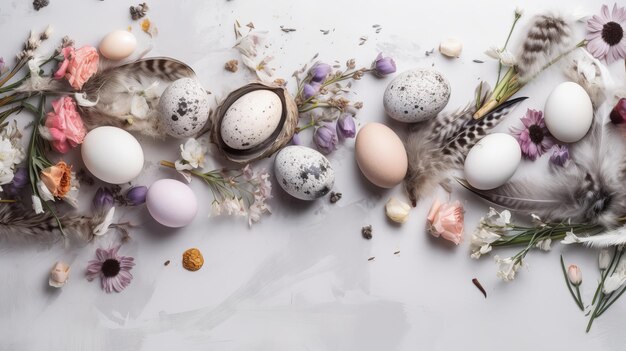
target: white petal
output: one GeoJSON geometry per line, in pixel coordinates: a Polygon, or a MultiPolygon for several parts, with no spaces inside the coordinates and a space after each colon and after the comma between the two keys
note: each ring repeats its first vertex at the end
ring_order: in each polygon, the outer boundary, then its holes
{"type": "Polygon", "coordinates": [[[36,214],[40,214],[44,213],[41,200],[38,196],[34,195],[32,195],[31,200],[32,200],[33,210],[34,210],[36,214]]]}
{"type": "Polygon", "coordinates": [[[150,108],[144,96],[137,95],[133,95],[131,100],[130,113],[135,117],[140,119],[144,119],[148,113],[150,108]]]}
{"type": "Polygon", "coordinates": [[[109,226],[113,223],[113,219],[115,212],[115,207],[111,207],[105,216],[105,217],[102,222],[103,223],[98,224],[93,230],[93,234],[97,236],[99,236],[103,235],[107,233],[109,229],[109,226]]]}
{"type": "Polygon", "coordinates": [[[99,100],[99,97],[97,97],[96,101],[89,101],[85,93],[76,93],[75,92],[74,97],[76,101],[79,106],[87,107],[91,107],[96,106],[99,100]]]}

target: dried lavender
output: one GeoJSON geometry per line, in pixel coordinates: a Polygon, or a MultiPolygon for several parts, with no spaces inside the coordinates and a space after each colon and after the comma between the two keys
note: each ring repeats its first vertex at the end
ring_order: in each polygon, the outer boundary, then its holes
{"type": "Polygon", "coordinates": [[[39,11],[40,9],[49,5],[49,0],[34,0],[33,2],[33,6],[36,11],[39,11]]]}
{"type": "Polygon", "coordinates": [[[331,191],[330,198],[330,202],[333,204],[339,201],[342,197],[342,193],[336,192],[338,193],[332,192],[331,191]]]}
{"type": "Polygon", "coordinates": [[[361,232],[361,233],[364,239],[369,240],[372,238],[372,232],[373,234],[372,226],[370,225],[369,225],[362,227],[361,232]]]}

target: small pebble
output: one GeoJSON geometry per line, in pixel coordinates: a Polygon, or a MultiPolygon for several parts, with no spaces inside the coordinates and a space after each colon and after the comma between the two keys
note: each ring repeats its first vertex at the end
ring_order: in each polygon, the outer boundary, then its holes
{"type": "Polygon", "coordinates": [[[168,260],[164,262],[164,266],[168,266],[170,264],[170,260],[168,260]]]}
{"type": "Polygon", "coordinates": [[[361,232],[364,239],[369,240],[372,238],[372,227],[371,225],[367,225],[367,226],[362,227],[361,232]]]}
{"type": "Polygon", "coordinates": [[[133,20],[137,20],[144,17],[149,8],[147,4],[145,2],[135,6],[130,6],[130,13],[131,17],[133,20]]]}
{"type": "Polygon", "coordinates": [[[226,70],[234,73],[235,72],[238,70],[238,60],[234,59],[226,62],[225,67],[226,70]]]}
{"type": "Polygon", "coordinates": [[[49,5],[49,0],[34,0],[33,2],[33,6],[36,11],[39,11],[40,9],[49,5]]]}
{"type": "Polygon", "coordinates": [[[330,198],[330,202],[333,204],[339,201],[342,197],[342,193],[336,192],[338,193],[332,192],[331,191],[330,198]]]}

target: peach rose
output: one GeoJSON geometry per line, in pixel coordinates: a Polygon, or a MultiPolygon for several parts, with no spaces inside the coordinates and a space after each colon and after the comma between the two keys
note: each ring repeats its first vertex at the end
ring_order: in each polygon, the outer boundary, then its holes
{"type": "MultiPolygon", "coordinates": [[[[96,49],[90,46],[86,46],[74,51],[73,57],[70,57],[65,74],[65,76],[71,86],[76,90],[80,90],[86,81],[88,80],[97,72],[99,63],[99,55],[96,49]]],[[[61,67],[64,66],[62,62],[61,67]]]]}
{"type": "Polygon", "coordinates": [[[55,198],[64,198],[69,192],[71,188],[71,166],[67,165],[64,161],[59,161],[56,165],[43,169],[40,176],[41,180],[55,198]]]}
{"type": "Polygon", "coordinates": [[[76,104],[73,98],[66,96],[52,102],[53,111],[48,112],[45,123],[45,128],[48,132],[43,134],[50,142],[52,147],[57,151],[61,153],[65,153],[70,149],[82,143],[86,134],[86,130],[84,126],[81,118],[77,110],[76,104]]]}
{"type": "Polygon", "coordinates": [[[427,219],[429,226],[429,232],[436,237],[442,237],[447,240],[454,242],[457,245],[461,243],[463,239],[464,221],[464,212],[462,204],[458,200],[450,203],[446,203],[442,204],[437,198],[433,204],[428,214],[427,219]]]}
{"type": "Polygon", "coordinates": [[[66,74],[70,61],[74,59],[74,55],[75,51],[73,47],[69,46],[62,49],[61,52],[64,58],[62,62],[58,65],[58,69],[57,70],[54,74],[54,79],[62,79],[66,74]]]}

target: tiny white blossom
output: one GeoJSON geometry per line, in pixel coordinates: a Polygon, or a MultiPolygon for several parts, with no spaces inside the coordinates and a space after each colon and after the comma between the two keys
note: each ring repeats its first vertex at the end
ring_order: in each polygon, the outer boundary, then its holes
{"type": "Polygon", "coordinates": [[[546,251],[550,251],[551,249],[551,245],[552,241],[551,238],[547,238],[537,242],[535,246],[541,250],[546,251]]]}
{"type": "Polygon", "coordinates": [[[509,67],[513,66],[517,64],[517,60],[515,56],[510,51],[501,49],[492,45],[485,53],[489,57],[497,60],[504,66],[509,67]]]}
{"type": "Polygon", "coordinates": [[[185,170],[190,170],[198,168],[203,168],[205,160],[205,155],[207,151],[207,147],[199,142],[194,138],[189,138],[184,144],[180,145],[181,159],[177,160],[175,164],[176,169],[180,171],[185,170]]]}
{"type": "Polygon", "coordinates": [[[598,258],[599,268],[600,270],[604,270],[608,269],[611,261],[611,257],[610,253],[608,249],[602,249],[599,254],[599,260],[598,258]]]}
{"type": "Polygon", "coordinates": [[[613,274],[611,276],[607,277],[603,285],[603,292],[606,294],[612,293],[623,285],[626,281],[626,259],[621,259],[613,274]]]}
{"type": "Polygon", "coordinates": [[[518,7],[516,7],[515,10],[515,15],[519,17],[521,17],[523,15],[524,11],[522,8],[518,7]]]}
{"type": "Polygon", "coordinates": [[[565,238],[560,242],[563,244],[569,244],[580,243],[580,240],[578,236],[576,236],[572,230],[571,230],[567,232],[565,238]]]}
{"type": "Polygon", "coordinates": [[[511,257],[503,259],[498,256],[494,256],[495,260],[499,267],[497,274],[497,278],[498,277],[505,281],[510,281],[514,280],[517,272],[522,265],[520,261],[511,257]]]}

